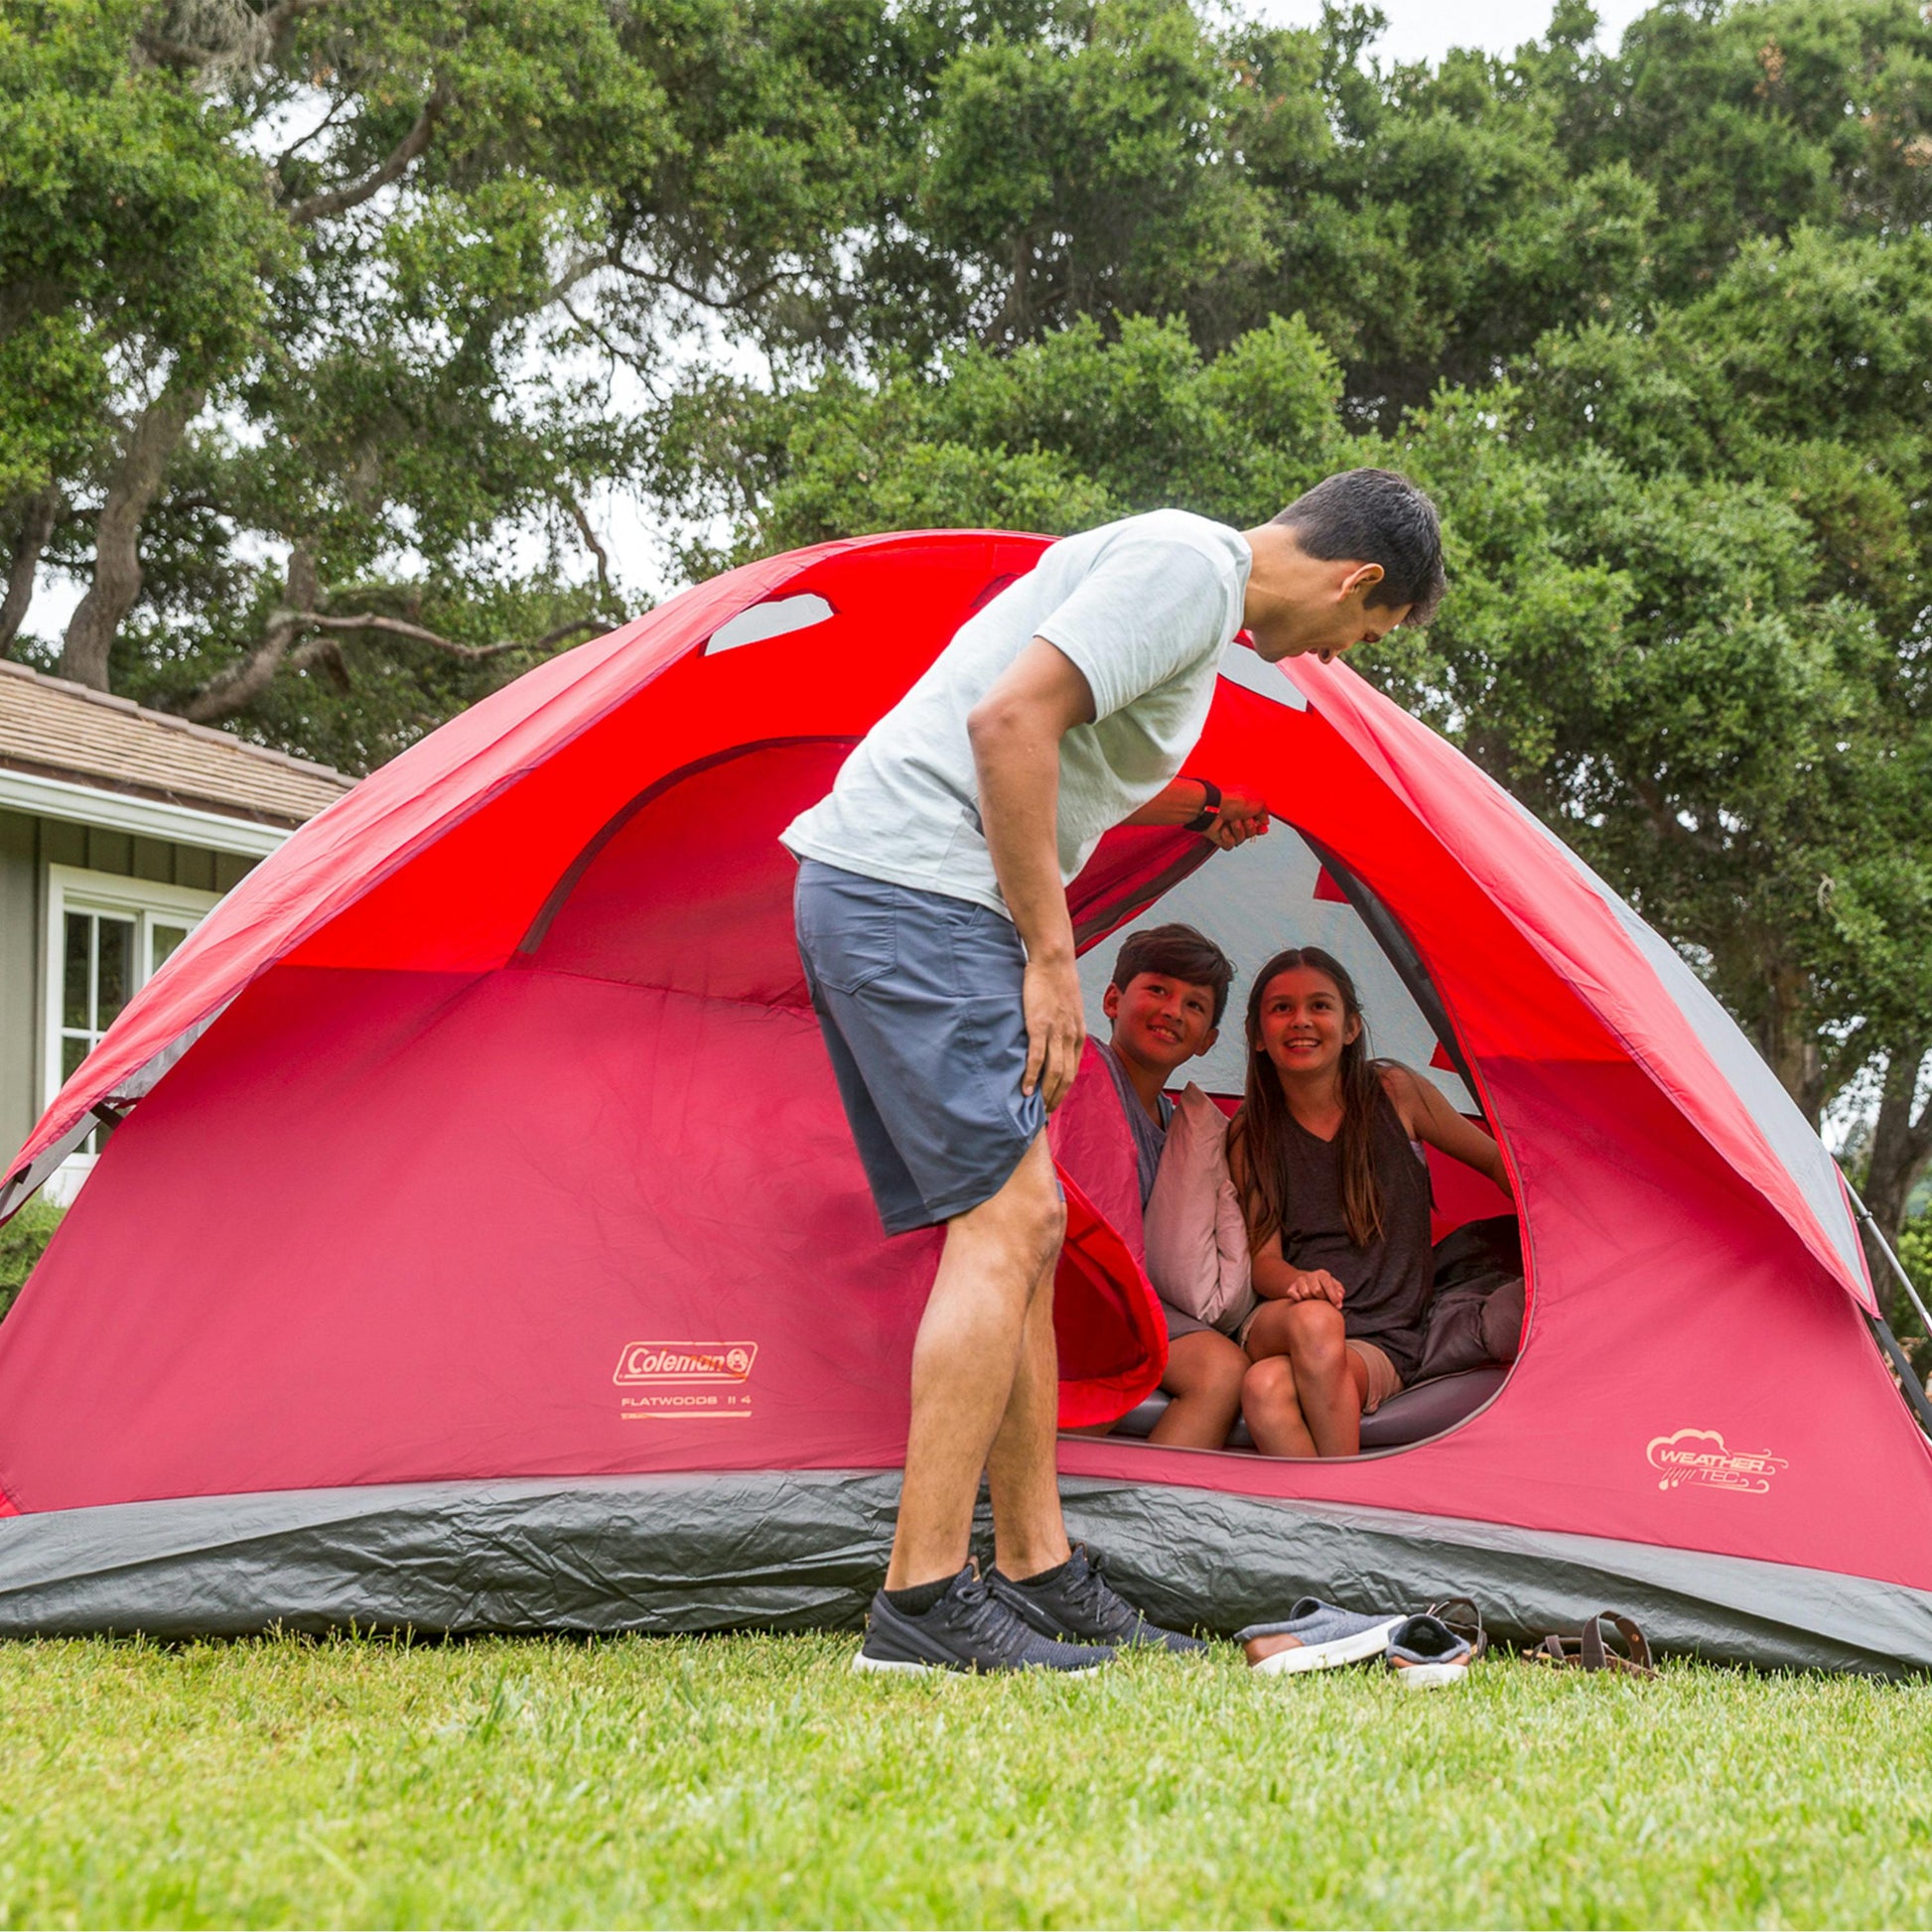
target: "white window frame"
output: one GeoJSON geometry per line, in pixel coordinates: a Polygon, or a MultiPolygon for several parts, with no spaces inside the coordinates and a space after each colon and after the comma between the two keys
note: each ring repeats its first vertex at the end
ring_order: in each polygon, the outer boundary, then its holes
{"type": "MultiPolygon", "coordinates": [[[[149,976],[153,924],[186,925],[191,932],[220,900],[221,894],[52,864],[47,870],[42,972],[44,989],[42,1060],[43,1107],[50,1105],[62,1087],[65,921],[69,910],[132,918],[136,926],[133,992],[138,992],[149,976]]],[[[79,1151],[65,1161],[47,1185],[50,1199],[69,1203],[93,1168],[95,1155],[79,1151]]]]}

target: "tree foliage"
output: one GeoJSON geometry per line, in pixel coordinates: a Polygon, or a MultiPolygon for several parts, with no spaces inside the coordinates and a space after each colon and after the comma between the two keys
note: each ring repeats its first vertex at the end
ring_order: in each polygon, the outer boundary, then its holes
{"type": "Polygon", "coordinates": [[[910,54],[882,6],[688,0],[614,9],[597,0],[22,0],[0,24],[0,277],[10,292],[0,345],[1,409],[25,424],[0,473],[18,583],[45,562],[90,583],[57,655],[62,672],[362,768],[543,651],[622,615],[622,594],[586,502],[635,472],[645,414],[683,336],[701,344],[707,316],[794,356],[837,343],[850,326],[838,247],[881,193],[864,160],[910,54]]]}

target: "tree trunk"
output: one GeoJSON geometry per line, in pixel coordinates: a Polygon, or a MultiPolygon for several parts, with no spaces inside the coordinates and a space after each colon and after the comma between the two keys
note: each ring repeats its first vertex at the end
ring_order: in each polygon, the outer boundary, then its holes
{"type": "Polygon", "coordinates": [[[61,502],[59,488],[50,488],[28,501],[12,560],[4,600],[0,605],[0,657],[7,654],[30,607],[40,558],[52,533],[61,502]]]}
{"type": "Polygon", "coordinates": [[[1814,1130],[1818,1129],[1827,1097],[1825,1071],[1817,1037],[1811,1001],[1812,988],[1809,976],[1793,968],[1780,966],[1772,971],[1765,988],[1766,1002],[1757,1043],[1761,1053],[1814,1130]]]}
{"type": "MultiPolygon", "coordinates": [[[[1879,1108],[1874,1122],[1870,1158],[1863,1197],[1878,1229],[1895,1251],[1910,1194],[1932,1158],[1932,1099],[1914,1108],[1921,1072],[1932,1040],[1921,1038],[1898,1043],[1888,1053],[1879,1108]]],[[[1881,1302],[1893,1302],[1897,1283],[1888,1262],[1867,1236],[1867,1257],[1881,1302]]]]}
{"type": "Polygon", "coordinates": [[[247,709],[268,687],[283,664],[289,646],[304,626],[295,614],[314,610],[319,586],[314,553],[298,542],[291,550],[286,577],[286,597],[283,609],[273,614],[261,640],[245,656],[225,666],[179,708],[183,716],[196,723],[214,724],[247,709]]]}
{"type": "Polygon", "coordinates": [[[91,585],[74,612],[66,634],[61,664],[61,675],[98,690],[107,690],[110,651],[120,625],[138,598],[143,578],[138,545],[145,515],[159,489],[169,462],[207,394],[201,386],[178,389],[171,385],[143,412],[112,475],[95,529],[95,561],[91,585]]]}

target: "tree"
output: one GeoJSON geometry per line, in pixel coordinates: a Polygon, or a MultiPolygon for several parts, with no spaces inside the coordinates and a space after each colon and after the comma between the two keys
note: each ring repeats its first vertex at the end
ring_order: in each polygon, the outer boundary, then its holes
{"type": "Polygon", "coordinates": [[[258,193],[259,170],[227,143],[228,119],[192,98],[160,71],[130,62],[141,15],[129,0],[95,6],[53,3],[16,9],[0,27],[0,494],[13,534],[1,648],[17,633],[38,563],[75,486],[98,485],[96,583],[76,618],[70,672],[104,687],[106,647],[140,588],[138,531],[177,442],[216,379],[252,343],[282,236],[258,193]],[[126,422],[115,424],[111,404],[117,389],[126,400],[126,422]]]}
{"type": "Polygon", "coordinates": [[[1644,313],[1657,195],[1622,158],[1582,164],[1562,141],[1562,91],[1550,83],[1553,70],[1576,65],[1595,26],[1587,8],[1559,7],[1548,47],[1528,49],[1513,62],[1459,50],[1437,67],[1377,68],[1368,51],[1381,18],[1368,8],[1329,9],[1319,34],[1248,30],[1227,43],[1241,82],[1242,142],[1255,183],[1267,195],[1277,266],[1257,290],[1266,308],[1301,311],[1343,358],[1352,408],[1388,425],[1444,382],[1483,382],[1552,327],[1587,320],[1634,321],[1644,313]]]}
{"type": "Polygon", "coordinates": [[[1874,1214],[1891,1235],[1932,1150],[1932,1120],[1914,1098],[1932,1037],[1932,866],[1922,805],[1932,761],[1932,402],[1922,376],[1932,349],[1932,237],[1846,238],[1805,227],[1784,243],[1750,243],[1705,297],[1665,313],[1641,339],[1594,328],[1543,344],[1527,379],[1536,446],[1559,458],[1613,450],[1627,466],[1706,497],[1747,487],[1777,498],[1805,532],[1806,579],[1759,586],[1729,575],[1711,582],[1703,602],[1733,638],[1776,617],[1794,627],[1780,663],[1812,666],[1805,697],[1780,689],[1776,716],[1753,721],[1704,806],[1665,801],[1656,844],[1687,844],[1686,893],[1711,893],[1731,853],[1739,875],[1697,919],[1682,909],[1670,930],[1695,929],[1717,961],[1716,981],[1736,1010],[1752,1019],[1765,1054],[1812,1116],[1863,1067],[1876,1066],[1884,1096],[1867,1167],[1874,1214]],[[1779,722],[1808,713],[1817,723],[1807,742],[1795,744],[1779,722]]]}
{"type": "Polygon", "coordinates": [[[1324,345],[1300,320],[1278,320],[1240,339],[1218,357],[1204,358],[1181,321],[1127,320],[1111,342],[1090,319],[1006,355],[973,346],[931,374],[903,370],[875,386],[836,376],[801,394],[764,395],[742,383],[714,382],[693,391],[673,414],[660,484],[692,519],[731,518],[736,539],[727,551],[695,550],[689,567],[699,570],[843,533],[927,525],[995,524],[1060,533],[1171,499],[1239,521],[1267,514],[1321,475],[1349,444],[1339,421],[1340,371],[1324,345]]]}
{"type": "Polygon", "coordinates": [[[1660,212],[1648,238],[1656,296],[1669,304],[1695,298],[1754,239],[1788,239],[1806,225],[1863,236],[1904,235],[1932,219],[1932,22],[1913,0],[1771,0],[1770,4],[1709,5],[1693,0],[1666,0],[1630,26],[1617,55],[1562,73],[1546,68],[1545,82],[1561,95],[1565,147],[1579,167],[1624,164],[1660,192],[1660,212]]]}
{"type": "Polygon", "coordinates": [[[679,342],[722,328],[787,355],[819,354],[851,326],[842,237],[881,192],[870,150],[922,57],[883,4],[797,4],[792,0],[28,0],[1,30],[0,278],[14,295],[0,322],[0,406],[26,427],[0,483],[13,548],[11,625],[42,555],[89,582],[58,657],[63,673],[364,768],[549,647],[622,616],[626,599],[588,511],[593,491],[634,473],[643,416],[679,342]]]}
{"type": "Polygon", "coordinates": [[[937,257],[953,264],[950,311],[980,345],[1019,345],[1084,316],[1132,314],[1153,306],[1182,308],[1205,339],[1225,338],[1227,316],[1254,307],[1248,289],[1273,263],[1263,192],[1234,150],[1236,93],[1221,50],[1183,0],[1108,0],[1102,5],[1054,8],[1026,39],[1003,32],[958,54],[941,71],[909,215],[937,257]]]}

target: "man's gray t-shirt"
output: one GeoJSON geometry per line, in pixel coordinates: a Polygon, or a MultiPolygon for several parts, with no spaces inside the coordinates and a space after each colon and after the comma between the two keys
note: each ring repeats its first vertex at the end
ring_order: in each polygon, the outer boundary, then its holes
{"type": "Polygon", "coordinates": [[[830,794],[791,822],[781,840],[794,853],[860,875],[969,900],[1006,913],[979,816],[977,774],[966,725],[970,712],[1036,634],[1047,638],[1082,671],[1094,700],[1095,722],[1069,730],[1061,740],[1057,831],[1062,882],[1071,883],[1104,834],[1158,794],[1180,770],[1204,724],[1222,653],[1240,626],[1252,553],[1238,531],[1186,511],[1163,510],[1124,519],[1052,544],[1035,567],[971,617],[905,697],[874,727],[841,768],[830,794]]]}

